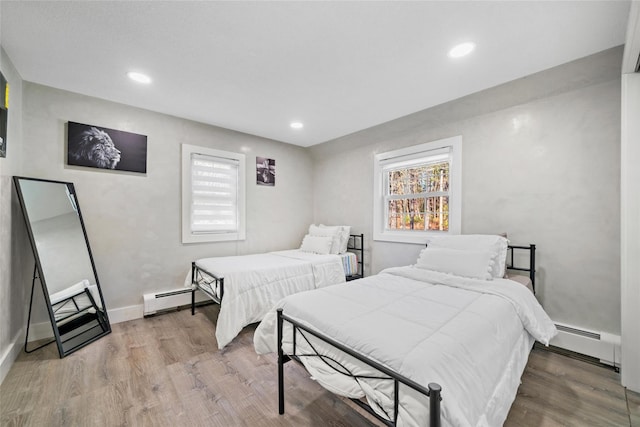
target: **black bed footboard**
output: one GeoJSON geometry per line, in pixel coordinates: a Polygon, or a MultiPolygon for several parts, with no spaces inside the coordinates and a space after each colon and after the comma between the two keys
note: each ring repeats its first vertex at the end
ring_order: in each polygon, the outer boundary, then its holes
{"type": "MultiPolygon", "coordinates": [[[[297,321],[283,314],[281,307],[277,312],[278,371],[278,386],[279,414],[284,414],[284,363],[293,360],[300,362],[300,357],[319,357],[326,362],[327,357],[319,354],[305,337],[304,333],[310,334],[337,349],[355,358],[380,372],[382,376],[359,376],[351,374],[346,367],[340,365],[346,372],[339,371],[335,366],[327,364],[343,374],[352,376],[356,380],[368,378],[393,381],[394,387],[394,403],[393,414],[388,414],[388,419],[379,415],[363,401],[356,399],[350,399],[388,426],[396,426],[398,419],[399,395],[399,385],[403,384],[429,398],[429,421],[425,420],[425,426],[434,427],[441,427],[441,386],[436,383],[429,383],[427,388],[407,378],[369,358],[338,342],[301,324],[297,321]],[[284,320],[293,325],[293,354],[285,354],[282,349],[283,329],[284,320]],[[307,341],[315,352],[314,354],[296,354],[296,338],[298,334],[307,341]]],[[[333,363],[337,363],[337,361],[330,359],[333,363]]]]}
{"type": "Polygon", "coordinates": [[[200,290],[203,292],[217,304],[221,304],[224,293],[224,278],[220,278],[198,266],[195,262],[192,262],[191,277],[192,275],[191,310],[193,316],[195,313],[195,294],[196,290],[200,290]]]}

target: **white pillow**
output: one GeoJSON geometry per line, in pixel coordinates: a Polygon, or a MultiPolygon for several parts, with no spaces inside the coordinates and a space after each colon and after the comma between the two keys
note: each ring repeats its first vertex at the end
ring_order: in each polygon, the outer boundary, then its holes
{"type": "Polygon", "coordinates": [[[300,249],[305,252],[309,252],[319,254],[330,254],[333,242],[333,238],[330,236],[314,236],[307,234],[303,239],[300,249]]]}
{"type": "Polygon", "coordinates": [[[474,235],[454,235],[438,236],[429,238],[427,244],[429,248],[441,248],[463,250],[487,252],[492,252],[494,264],[492,274],[493,278],[500,278],[504,277],[506,269],[506,261],[508,245],[508,240],[502,236],[494,235],[483,235],[478,234],[474,235]]]}
{"type": "Polygon", "coordinates": [[[484,280],[492,280],[492,273],[494,265],[493,254],[487,251],[472,251],[442,248],[435,248],[427,247],[421,251],[420,255],[417,261],[416,267],[466,277],[484,280]]]}
{"type": "MultiPolygon", "coordinates": [[[[350,235],[351,226],[336,226],[340,228],[340,245],[338,254],[342,254],[346,252],[348,246],[350,235]]],[[[318,226],[321,228],[330,228],[332,227],[321,224],[318,226]]]]}
{"type": "Polygon", "coordinates": [[[332,254],[339,254],[340,249],[341,245],[341,227],[336,226],[330,227],[326,226],[322,227],[311,224],[307,233],[312,236],[319,236],[324,237],[328,236],[332,238],[332,244],[330,252],[332,254]]]}

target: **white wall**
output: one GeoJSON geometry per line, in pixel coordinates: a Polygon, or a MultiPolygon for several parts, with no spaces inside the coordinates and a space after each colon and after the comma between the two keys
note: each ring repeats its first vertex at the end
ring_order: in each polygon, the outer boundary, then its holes
{"type": "Polygon", "coordinates": [[[640,257],[640,169],[638,165],[640,161],[640,99],[640,73],[636,71],[640,55],[640,1],[633,1],[630,12],[623,63],[622,90],[622,121],[621,178],[621,289],[622,345],[622,367],[621,374],[622,384],[634,391],[640,392],[640,309],[640,257]]]}
{"type": "Polygon", "coordinates": [[[615,48],[587,58],[491,89],[311,148],[314,158],[314,221],[351,224],[368,237],[369,275],[389,266],[413,264],[422,246],[396,243],[372,242],[372,190],[373,156],[377,153],[457,135],[463,137],[463,196],[462,229],[465,234],[506,232],[514,244],[538,244],[538,297],[554,321],[598,331],[620,334],[620,274],[619,270],[620,180],[620,63],[622,48],[615,48]]]}
{"type": "Polygon", "coordinates": [[[640,98],[640,74],[637,69],[640,53],[640,1],[635,0],[631,3],[622,68],[622,116],[621,125],[622,129],[621,168],[621,284],[622,360],[621,380],[623,385],[636,392],[640,392],[640,310],[640,266],[638,262],[640,254],[640,170],[637,166],[640,161],[640,98]]]}
{"type": "Polygon", "coordinates": [[[24,87],[24,163],[23,174],[27,176],[74,182],[84,218],[107,308],[111,314],[127,307],[142,305],[143,293],[182,287],[192,260],[202,257],[251,253],[298,247],[305,231],[312,219],[312,200],[309,190],[312,186],[311,158],[302,148],[257,137],[25,82],[24,87]],[[247,157],[247,237],[245,241],[186,245],[181,243],[180,232],[181,196],[180,147],[183,143],[245,153],[247,157]],[[65,165],[65,128],[67,120],[148,135],[147,175],[65,165]],[[255,156],[269,157],[276,160],[276,187],[264,187],[255,185],[255,156]]]}
{"type": "Polygon", "coordinates": [[[622,384],[637,392],[640,392],[640,265],[640,198],[640,170],[638,166],[640,161],[640,113],[640,73],[623,75],[622,157],[622,194],[622,222],[621,227],[622,237],[622,273],[621,282],[622,300],[622,384]]]}
{"type": "Polygon", "coordinates": [[[0,382],[2,381],[21,348],[17,343],[26,321],[26,309],[30,279],[29,269],[33,267],[33,260],[31,256],[23,219],[13,188],[12,176],[21,174],[22,145],[22,79],[0,45],[0,69],[10,85],[10,91],[7,138],[7,151],[6,158],[0,158],[0,356],[0,382]]]}

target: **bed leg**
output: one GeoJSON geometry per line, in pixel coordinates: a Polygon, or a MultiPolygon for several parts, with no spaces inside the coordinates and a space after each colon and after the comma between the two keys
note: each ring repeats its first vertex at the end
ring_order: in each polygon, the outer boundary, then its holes
{"type": "Polygon", "coordinates": [[[196,278],[195,280],[196,271],[195,262],[192,262],[192,266],[191,271],[192,280],[191,305],[191,314],[194,315],[195,313],[195,284],[196,278]]]}
{"type": "Polygon", "coordinates": [[[278,362],[278,389],[279,411],[280,415],[284,414],[284,370],[283,370],[285,362],[282,347],[283,323],[282,312],[284,311],[280,307],[277,311],[277,328],[278,362]]]}
{"type": "Polygon", "coordinates": [[[441,410],[440,406],[441,396],[441,388],[439,384],[435,383],[428,383],[430,405],[429,408],[429,418],[430,416],[429,425],[431,427],[441,427],[441,410]]]}

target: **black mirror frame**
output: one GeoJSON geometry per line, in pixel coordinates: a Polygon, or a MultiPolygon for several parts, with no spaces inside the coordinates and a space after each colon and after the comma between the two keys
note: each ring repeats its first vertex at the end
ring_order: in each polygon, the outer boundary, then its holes
{"type": "Polygon", "coordinates": [[[17,176],[12,176],[23,215],[33,254],[35,260],[35,264],[27,324],[27,330],[25,338],[25,352],[32,352],[53,342],[51,341],[47,343],[29,351],[27,349],[28,334],[33,300],[33,295],[36,278],[40,281],[43,293],[59,354],[61,359],[62,358],[80,349],[102,337],[111,333],[111,325],[108,316],[93,256],[89,242],[80,206],[73,183],[69,182],[36,178],[17,176]],[[104,317],[106,321],[106,328],[100,333],[72,347],[65,351],[63,347],[63,343],[49,296],[46,284],[46,280],[38,252],[37,247],[20,184],[20,180],[25,180],[61,184],[66,185],[69,192],[73,198],[84,237],[92,269],[100,298],[101,305],[104,317]]]}

